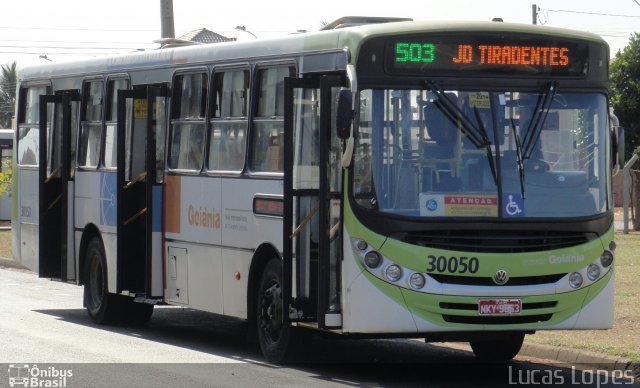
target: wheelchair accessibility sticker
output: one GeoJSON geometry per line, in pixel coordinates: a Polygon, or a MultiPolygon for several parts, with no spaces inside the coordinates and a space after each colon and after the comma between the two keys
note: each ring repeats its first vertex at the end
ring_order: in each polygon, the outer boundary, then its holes
{"type": "Polygon", "coordinates": [[[503,213],[504,217],[525,217],[525,212],[524,201],[520,193],[507,193],[503,195],[503,213]]]}

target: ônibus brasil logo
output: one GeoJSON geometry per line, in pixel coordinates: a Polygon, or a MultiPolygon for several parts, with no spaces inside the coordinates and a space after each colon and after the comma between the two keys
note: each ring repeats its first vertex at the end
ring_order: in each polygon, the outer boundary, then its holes
{"type": "Polygon", "coordinates": [[[37,365],[19,364],[10,364],[8,370],[10,387],[54,387],[59,388],[67,386],[68,379],[72,377],[73,373],[71,369],[61,369],[51,366],[39,368],[37,365]]]}

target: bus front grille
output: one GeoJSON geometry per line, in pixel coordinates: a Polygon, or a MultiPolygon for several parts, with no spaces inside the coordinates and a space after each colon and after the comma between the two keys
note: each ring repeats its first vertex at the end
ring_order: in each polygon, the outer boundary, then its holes
{"type": "Polygon", "coordinates": [[[442,315],[445,322],[452,323],[482,325],[499,325],[522,324],[536,323],[549,321],[552,317],[553,314],[541,314],[537,315],[515,316],[469,316],[447,315],[442,315]]]}
{"type": "MultiPolygon", "coordinates": [[[[437,281],[444,284],[466,285],[477,286],[496,286],[496,284],[491,277],[481,277],[463,276],[439,274],[429,273],[428,275],[437,281]]],[[[556,274],[537,276],[515,277],[510,277],[506,283],[500,286],[524,286],[533,285],[552,284],[564,277],[567,273],[559,273],[561,274],[556,274]]]]}
{"type": "Polygon", "coordinates": [[[389,237],[414,245],[439,249],[469,252],[498,253],[516,253],[546,251],[576,246],[590,241],[597,236],[588,233],[570,232],[546,231],[466,230],[435,230],[427,231],[394,233],[389,237]]]}

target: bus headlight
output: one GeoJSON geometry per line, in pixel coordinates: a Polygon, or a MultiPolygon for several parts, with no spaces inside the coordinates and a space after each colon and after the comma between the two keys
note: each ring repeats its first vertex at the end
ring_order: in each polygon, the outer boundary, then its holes
{"type": "Polygon", "coordinates": [[[590,264],[587,269],[587,276],[589,280],[594,281],[600,276],[600,268],[598,265],[594,264],[590,264]]]}
{"type": "Polygon", "coordinates": [[[414,273],[410,276],[409,281],[409,283],[411,287],[417,290],[423,288],[426,282],[425,278],[422,274],[418,273],[414,273]]]}
{"type": "Polygon", "coordinates": [[[373,269],[379,267],[382,262],[382,258],[380,254],[378,252],[374,251],[369,251],[364,257],[364,262],[367,267],[373,269]]]}
{"type": "Polygon", "coordinates": [[[395,264],[392,264],[387,267],[385,271],[385,275],[386,277],[389,281],[394,282],[398,281],[402,276],[402,271],[401,267],[395,264]]]}
{"type": "Polygon", "coordinates": [[[607,268],[611,265],[614,259],[614,255],[611,251],[605,250],[601,256],[600,257],[600,261],[603,267],[607,268]]]}
{"type": "Polygon", "coordinates": [[[368,245],[366,241],[365,240],[361,240],[359,239],[360,240],[356,240],[355,244],[358,250],[363,251],[367,249],[368,245]]]}
{"type": "Polygon", "coordinates": [[[583,279],[582,275],[578,272],[572,272],[569,278],[569,283],[572,288],[576,289],[581,287],[583,283],[583,279]]]}

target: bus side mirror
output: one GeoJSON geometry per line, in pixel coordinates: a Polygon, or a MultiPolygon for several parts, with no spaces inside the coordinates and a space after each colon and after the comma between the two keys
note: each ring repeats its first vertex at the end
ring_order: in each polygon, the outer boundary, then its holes
{"type": "Polygon", "coordinates": [[[350,136],[350,130],[354,114],[352,107],[353,101],[353,97],[351,91],[347,89],[341,89],[338,95],[336,121],[336,129],[337,137],[342,140],[347,140],[350,136]]]}

